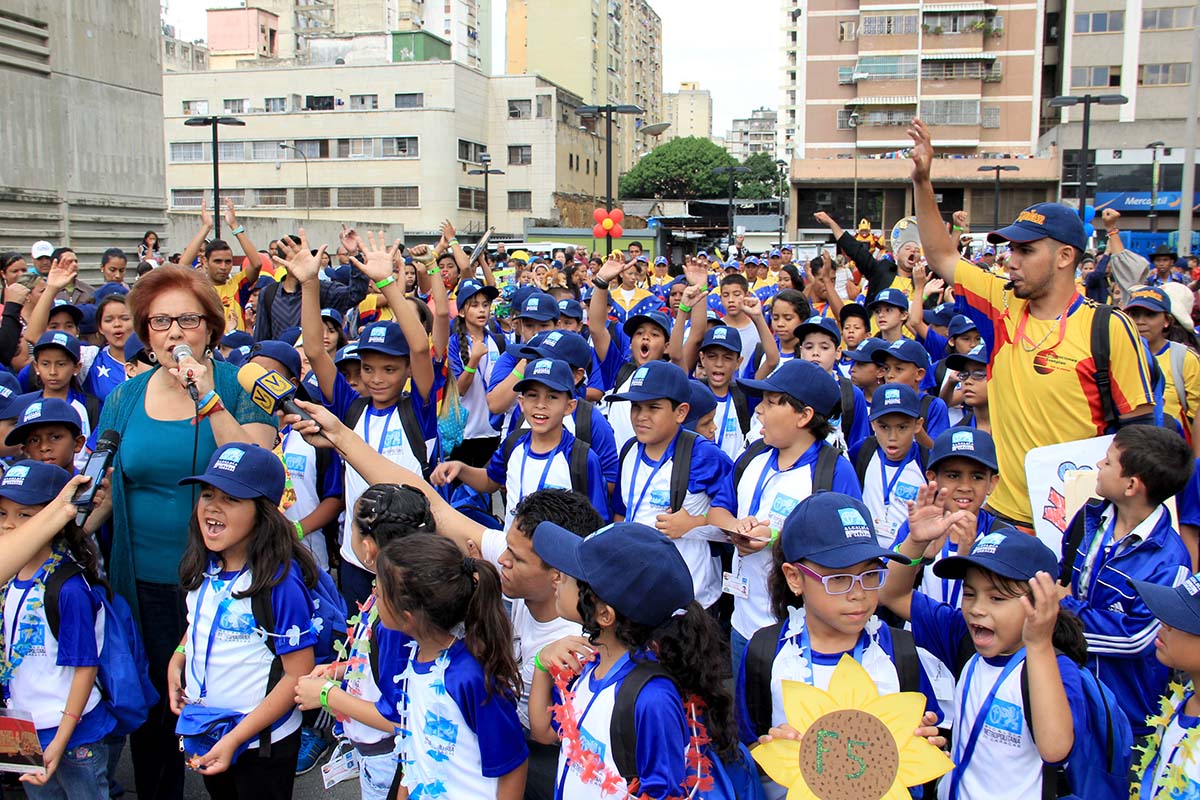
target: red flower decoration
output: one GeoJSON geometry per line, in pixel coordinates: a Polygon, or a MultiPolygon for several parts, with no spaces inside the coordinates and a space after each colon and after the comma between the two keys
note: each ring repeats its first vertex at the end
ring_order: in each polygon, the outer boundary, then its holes
{"type": "Polygon", "coordinates": [[[608,236],[619,238],[624,234],[621,224],[624,218],[622,209],[613,209],[609,211],[602,208],[596,208],[593,214],[596,224],[593,229],[594,238],[604,238],[608,236]]]}

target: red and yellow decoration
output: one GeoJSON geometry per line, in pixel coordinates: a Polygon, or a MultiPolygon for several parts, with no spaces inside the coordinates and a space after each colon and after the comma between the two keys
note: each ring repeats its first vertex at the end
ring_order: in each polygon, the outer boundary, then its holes
{"type": "Polygon", "coordinates": [[[596,208],[593,214],[596,224],[593,229],[594,238],[604,238],[608,236],[618,238],[623,235],[623,229],[621,224],[624,218],[623,211],[619,209],[608,210],[601,208],[596,208]]]}
{"type": "Polygon", "coordinates": [[[884,252],[886,249],[884,241],[882,237],[873,233],[871,225],[868,219],[862,218],[859,222],[858,227],[855,233],[855,239],[867,246],[873,251],[884,252]]]}

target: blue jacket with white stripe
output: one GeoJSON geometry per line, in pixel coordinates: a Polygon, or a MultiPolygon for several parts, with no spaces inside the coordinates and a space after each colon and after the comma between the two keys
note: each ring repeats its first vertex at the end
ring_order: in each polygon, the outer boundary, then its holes
{"type": "Polygon", "coordinates": [[[1085,532],[1071,568],[1071,595],[1061,601],[1062,608],[1076,614],[1082,621],[1089,651],[1088,668],[1111,689],[1129,718],[1136,738],[1151,732],[1145,724],[1146,717],[1157,712],[1157,699],[1166,692],[1169,670],[1156,659],[1154,644],[1159,627],[1158,621],[1130,586],[1129,580],[1141,580],[1169,586],[1178,585],[1190,576],[1191,558],[1173,525],[1169,511],[1164,508],[1157,523],[1144,539],[1130,546],[1124,543],[1110,550],[1111,555],[1097,554],[1096,561],[1102,564],[1090,577],[1086,591],[1081,591],[1080,582],[1088,554],[1106,532],[1100,519],[1108,503],[1089,503],[1079,513],[1084,514],[1085,532]]]}

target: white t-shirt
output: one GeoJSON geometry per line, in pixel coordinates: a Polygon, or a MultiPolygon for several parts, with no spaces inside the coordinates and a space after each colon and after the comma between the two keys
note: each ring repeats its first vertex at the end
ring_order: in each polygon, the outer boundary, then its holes
{"type": "MultiPolygon", "coordinates": [[[[624,448],[625,444],[636,436],[631,420],[631,403],[626,401],[615,401],[606,404],[605,414],[613,430],[616,449],[618,453],[624,448]]],[[[629,377],[618,386],[614,394],[620,394],[628,391],[633,377],[633,372],[629,377]]]]}
{"type": "MultiPolygon", "coordinates": [[[[370,622],[373,609],[362,611],[362,619],[353,632],[353,639],[349,655],[350,664],[345,675],[345,691],[352,696],[374,704],[382,697],[370,663],[370,648],[375,647],[375,642],[365,636],[365,630],[370,622]]],[[[345,735],[353,742],[361,744],[374,744],[389,738],[389,734],[348,717],[342,724],[345,735]]]]}
{"type": "Polygon", "coordinates": [[[541,489],[554,488],[572,490],[569,458],[572,439],[566,436],[552,452],[539,454],[531,446],[532,435],[517,444],[509,458],[505,484],[507,501],[504,523],[506,529],[511,528],[515,515],[515,508],[524,497],[541,489]]]}
{"type": "MultiPolygon", "coordinates": [[[[287,472],[296,495],[295,502],[284,511],[285,517],[294,522],[301,521],[315,510],[322,500],[322,487],[319,482],[316,448],[290,430],[283,435],[282,446],[287,472]]],[[[328,572],[329,566],[327,547],[322,531],[316,530],[305,536],[302,542],[313,555],[319,568],[328,572]]]]}
{"type": "MultiPolygon", "coordinates": [[[[484,334],[488,353],[478,362],[476,374],[466,393],[461,396],[461,404],[469,411],[463,433],[464,439],[495,437],[500,434],[490,423],[487,402],[487,388],[490,383],[493,367],[500,356],[494,337],[484,334]]],[[[459,352],[463,364],[468,364],[470,355],[470,349],[474,344],[473,338],[469,333],[465,336],[469,347],[466,353],[459,352]]]]}
{"type": "Polygon", "coordinates": [[[885,465],[882,450],[877,450],[866,470],[863,480],[863,502],[871,512],[880,547],[891,548],[901,525],[908,520],[908,501],[915,502],[920,487],[926,485],[927,481],[914,447],[909,458],[902,464],[889,462],[885,465]],[[885,483],[891,487],[885,496],[885,483]]]}
{"type": "Polygon", "coordinates": [[[753,354],[756,347],[761,343],[761,339],[758,330],[753,321],[748,319],[746,326],[737,328],[741,341],[741,357],[739,363],[739,370],[743,369],[750,359],[753,354]]]}
{"type": "Polygon", "coordinates": [[[717,397],[717,407],[715,412],[714,421],[716,425],[716,444],[735,461],[745,448],[748,436],[741,431],[741,423],[732,399],[732,394],[728,392],[724,398],[717,397]]]}

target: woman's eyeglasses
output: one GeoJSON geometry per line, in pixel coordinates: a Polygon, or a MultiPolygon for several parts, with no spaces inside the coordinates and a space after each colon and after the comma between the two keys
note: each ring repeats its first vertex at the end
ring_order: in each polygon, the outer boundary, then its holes
{"type": "Polygon", "coordinates": [[[865,591],[878,591],[885,583],[887,576],[887,569],[868,570],[860,574],[844,574],[822,575],[800,563],[793,563],[795,567],[814,579],[821,581],[827,593],[831,595],[842,595],[851,592],[857,582],[865,591]]]}
{"type": "Polygon", "coordinates": [[[162,332],[170,329],[173,323],[177,322],[180,328],[186,330],[195,329],[199,327],[204,318],[203,314],[190,313],[186,313],[178,316],[158,315],[150,317],[148,321],[151,330],[162,332]]]}

